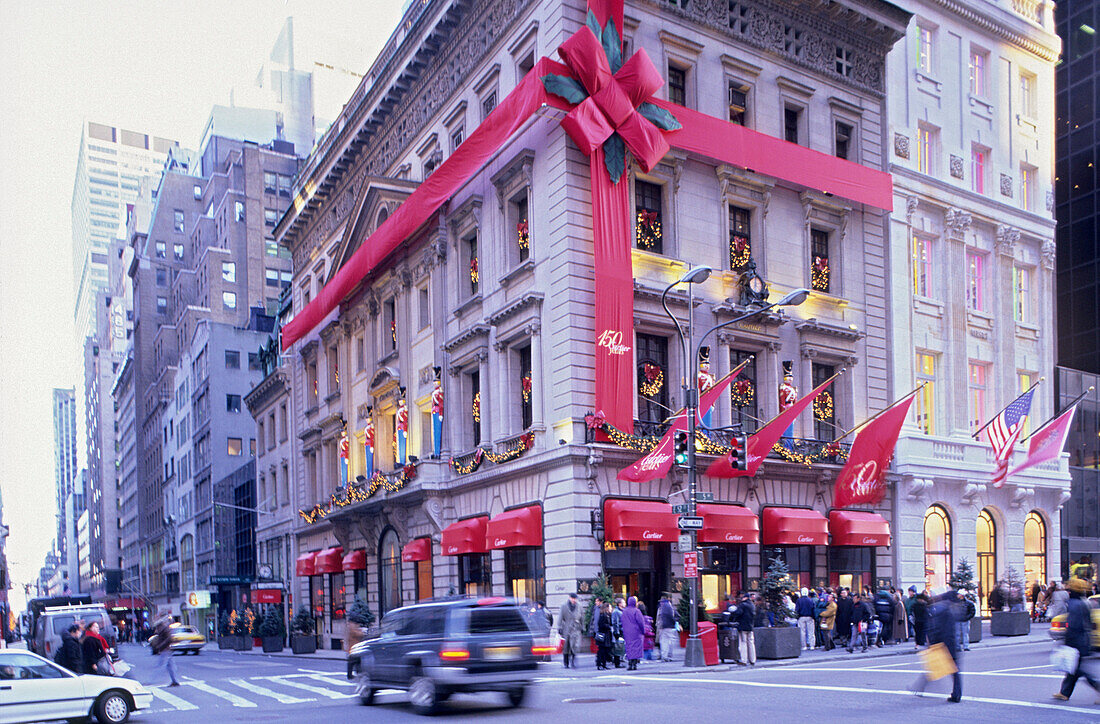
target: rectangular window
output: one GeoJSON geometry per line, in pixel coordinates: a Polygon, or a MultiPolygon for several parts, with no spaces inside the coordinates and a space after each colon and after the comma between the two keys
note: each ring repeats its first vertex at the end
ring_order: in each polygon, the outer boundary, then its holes
{"type": "Polygon", "coordinates": [[[234,201],[234,216],[236,222],[240,222],[244,221],[245,217],[245,207],[243,202],[239,201],[234,201]]]}
{"type": "Polygon", "coordinates": [[[971,162],[971,182],[972,190],[981,194],[985,194],[985,181],[988,164],[988,150],[975,146],[972,147],[971,162]]]}
{"type": "Polygon", "coordinates": [[[1035,190],[1035,169],[1026,165],[1022,165],[1020,171],[1020,185],[1021,205],[1024,210],[1033,210],[1035,190]]]}
{"type": "Polygon", "coordinates": [[[803,545],[794,545],[790,546],[771,546],[762,548],[763,558],[766,562],[776,558],[784,561],[788,568],[789,575],[796,589],[803,587],[812,587],[813,583],[814,563],[814,547],[803,545]]]}
{"type": "Polygon", "coordinates": [[[236,283],[235,262],[223,261],[222,264],[222,277],[223,281],[231,283],[236,283]]]}
{"type": "Polygon", "coordinates": [[[278,270],[270,269],[265,269],[265,286],[278,288],[280,284],[279,274],[278,270]]]}
{"type": "Polygon", "coordinates": [[[469,296],[478,295],[480,283],[480,263],[478,255],[478,238],[476,232],[463,240],[467,261],[469,281],[469,296]]]}
{"type": "Polygon", "coordinates": [[[787,107],[784,108],[784,140],[795,144],[799,143],[799,129],[801,112],[799,108],[787,107]]]}
{"type": "Polygon", "coordinates": [[[1020,77],[1020,101],[1021,111],[1023,115],[1029,118],[1036,118],[1036,76],[1029,73],[1021,72],[1020,77]]]}
{"type": "Polygon", "coordinates": [[[915,237],[913,241],[913,256],[912,260],[913,274],[913,290],[915,295],[925,297],[933,297],[933,291],[932,240],[915,237]]]}
{"type": "Polygon", "coordinates": [[[917,57],[917,68],[924,73],[931,74],[933,67],[933,29],[917,25],[918,34],[917,57]]]}
{"type": "Polygon", "coordinates": [[[664,252],[663,244],[662,215],[662,185],[636,178],[635,185],[636,239],[636,247],[659,254],[664,252]]]}
{"type": "Polygon", "coordinates": [[[916,151],[917,159],[918,171],[922,173],[929,174],[933,174],[934,147],[936,133],[931,128],[922,125],[917,128],[917,147],[916,151]]]}
{"type": "Polygon", "coordinates": [[[472,447],[480,446],[482,425],[481,414],[480,377],[479,371],[474,371],[469,375],[470,379],[470,409],[473,424],[472,428],[473,442],[472,447]]]}
{"type": "MultiPolygon", "coordinates": [[[[754,357],[741,371],[731,384],[730,389],[733,427],[739,426],[742,433],[748,434],[756,431],[760,425],[759,402],[757,386],[757,376],[756,361],[754,357]]],[[[753,356],[750,353],[734,349],[730,349],[730,370],[734,369],[745,360],[753,356]]]]}
{"type": "Polygon", "coordinates": [[[839,158],[847,160],[850,158],[851,146],[854,133],[854,129],[852,125],[840,121],[836,121],[835,126],[835,155],[839,158]]]}
{"type": "Polygon", "coordinates": [[[729,121],[742,126],[746,125],[747,119],[747,102],[749,87],[735,81],[729,81],[729,121]]]}
{"type": "Polygon", "coordinates": [[[241,456],[243,452],[242,439],[230,437],[231,438],[227,438],[227,454],[230,456],[241,456]]]}
{"type": "Polygon", "coordinates": [[[240,369],[240,352],[236,350],[225,350],[224,354],[225,356],[225,365],[226,369],[240,369]]]}
{"type": "Polygon", "coordinates": [[[648,334],[636,333],[637,369],[637,396],[638,418],[642,424],[649,423],[653,429],[639,434],[649,434],[670,415],[669,387],[673,378],[669,365],[668,346],[668,337],[648,334]]]}
{"type": "Polygon", "coordinates": [[[521,420],[522,430],[528,430],[533,423],[533,407],[534,403],[532,371],[532,349],[530,345],[518,349],[521,420]]]}
{"type": "Polygon", "coordinates": [[[278,174],[278,194],[280,197],[289,198],[291,194],[292,179],[289,175],[278,174]]]}
{"type": "Polygon", "coordinates": [[[845,78],[850,78],[852,73],[853,64],[851,51],[838,45],[835,49],[835,72],[845,78]]]}
{"type": "Polygon", "coordinates": [[[458,148],[462,143],[464,139],[464,126],[460,126],[451,132],[451,144],[452,152],[458,148]]]}
{"type": "Polygon", "coordinates": [[[259,354],[255,352],[249,352],[247,356],[247,362],[249,371],[261,371],[261,367],[259,354]]]}
{"type": "Polygon", "coordinates": [[[747,264],[752,254],[751,237],[751,210],[729,205],[729,258],[731,270],[742,270],[747,264]]]}
{"type": "Polygon", "coordinates": [[[361,335],[360,335],[355,338],[356,361],[356,371],[361,373],[365,371],[366,367],[365,338],[361,335]]]}
{"type": "Polygon", "coordinates": [[[482,121],[496,108],[497,102],[497,95],[496,90],[493,90],[483,98],[481,103],[482,115],[482,121]]]}
{"type": "Polygon", "coordinates": [[[157,268],[155,273],[156,277],[156,286],[161,287],[168,287],[168,270],[164,268],[157,268]]]}
{"type": "Polygon", "coordinates": [[[530,254],[530,231],[527,194],[526,190],[512,201],[513,214],[516,221],[516,237],[518,253],[518,258],[521,263],[527,260],[530,254]]]}
{"type": "Polygon", "coordinates": [[[226,394],[226,411],[232,413],[239,413],[241,410],[241,396],[233,394],[226,394]]]}
{"type": "Polygon", "coordinates": [[[176,232],[184,232],[184,212],[180,210],[174,210],[174,218],[173,227],[176,232]]]}
{"type": "Polygon", "coordinates": [[[202,195],[202,187],[197,184],[193,186],[193,197],[196,199],[200,199],[202,195]]]}
{"type": "MultiPolygon", "coordinates": [[[[814,435],[816,440],[824,442],[832,441],[839,435],[836,423],[837,414],[836,405],[836,388],[835,384],[822,392],[814,399],[813,405],[814,435]]],[[[812,363],[811,368],[812,386],[816,388],[835,374],[835,367],[831,365],[812,363]]]]}
{"type": "Polygon", "coordinates": [[[265,225],[269,227],[273,227],[276,225],[278,218],[278,212],[274,209],[269,209],[265,208],[264,213],[265,225]]]}
{"type": "Polygon", "coordinates": [[[162,296],[158,296],[156,300],[156,310],[157,314],[164,315],[168,314],[168,302],[167,298],[162,296]]]}
{"type": "Polygon", "coordinates": [[[396,308],[395,299],[391,297],[383,303],[383,349],[387,349],[392,351],[397,349],[397,339],[396,308]]]}
{"type": "Polygon", "coordinates": [[[468,553],[459,555],[459,593],[468,596],[484,596],[491,595],[492,576],[491,571],[491,559],[489,553],[468,553]]]}
{"type": "Polygon", "coordinates": [[[339,360],[338,349],[335,345],[328,348],[327,358],[329,369],[329,377],[328,388],[330,395],[339,391],[340,376],[339,369],[339,360]]]}
{"type": "Polygon", "coordinates": [[[264,188],[264,193],[273,195],[277,193],[277,175],[273,172],[264,172],[263,176],[264,188]]]}
{"type": "Polygon", "coordinates": [[[228,310],[235,310],[237,304],[236,293],[232,292],[223,292],[222,296],[224,308],[228,310]]]}
{"type": "Polygon", "coordinates": [[[1015,320],[1019,322],[1030,322],[1032,313],[1031,309],[1030,288],[1030,269],[1017,266],[1013,266],[1013,307],[1015,320]]]}
{"type": "Polygon", "coordinates": [[[966,252],[966,281],[967,305],[969,309],[981,312],[984,308],[983,288],[984,284],[984,257],[974,252],[966,252]]]}
{"type": "Polygon", "coordinates": [[[346,592],[344,578],[344,572],[329,574],[330,586],[330,615],[332,620],[342,620],[345,616],[345,600],[346,592]]]}
{"type": "Polygon", "coordinates": [[[418,301],[419,321],[420,329],[424,329],[430,326],[431,322],[430,295],[427,287],[421,287],[418,291],[418,301]]]}
{"type": "Polygon", "coordinates": [[[829,232],[821,229],[811,229],[810,269],[811,289],[829,294],[831,288],[831,277],[829,239],[829,232]]]}
{"type": "Polygon", "coordinates": [[[986,409],[986,365],[968,363],[968,390],[970,421],[971,427],[975,430],[985,423],[986,409]]]}
{"type": "MultiPolygon", "coordinates": [[[[1033,383],[1033,375],[1029,373],[1018,373],[1018,379],[1019,385],[1018,390],[1021,394],[1030,389],[1033,383]]],[[[1031,416],[1027,415],[1022,420],[1022,426],[1019,440],[1025,440],[1031,433],[1031,416]]]]}
{"type": "Polygon", "coordinates": [[[155,241],[155,254],[156,258],[166,258],[166,243],[163,241],[155,241]]]}
{"type": "Polygon", "coordinates": [[[183,261],[184,257],[184,245],[180,243],[175,243],[173,246],[173,255],[176,261],[183,261]]]}
{"type": "Polygon", "coordinates": [[[668,101],[682,106],[686,106],[686,70],[670,64],[667,69],[668,77],[668,101]]]}
{"type": "Polygon", "coordinates": [[[918,353],[916,357],[916,379],[918,383],[924,383],[916,398],[914,407],[917,427],[926,435],[935,434],[935,359],[933,355],[918,353]]]}
{"type": "Polygon", "coordinates": [[[971,50],[969,58],[969,89],[971,94],[980,97],[984,97],[986,93],[986,54],[976,50],[971,50]]]}

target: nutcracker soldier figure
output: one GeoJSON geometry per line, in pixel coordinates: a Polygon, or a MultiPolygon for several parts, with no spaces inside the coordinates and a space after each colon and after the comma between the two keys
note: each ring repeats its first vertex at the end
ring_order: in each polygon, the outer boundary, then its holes
{"type": "MultiPolygon", "coordinates": [[[[710,350],[709,346],[703,346],[699,348],[699,369],[697,375],[697,387],[700,395],[716,383],[716,377],[710,371],[710,362],[709,358],[710,350]]],[[[705,410],[700,410],[700,418],[702,422],[702,427],[706,429],[712,428],[713,410],[713,406],[705,410]]]]}
{"type": "MultiPolygon", "coordinates": [[[[794,384],[793,371],[793,361],[782,361],[783,373],[783,380],[778,388],[779,408],[780,412],[783,412],[796,402],[798,398],[798,389],[794,384]]],[[[789,449],[793,447],[793,422],[784,432],[781,441],[782,444],[789,449]]]]}
{"type": "Polygon", "coordinates": [[[433,458],[438,460],[441,456],[442,444],[442,435],[444,408],[444,398],[441,380],[441,367],[435,365],[433,369],[434,375],[434,385],[431,400],[431,408],[433,432],[433,458]]]}
{"type": "Polygon", "coordinates": [[[399,391],[400,394],[396,416],[396,429],[395,434],[397,442],[397,466],[402,467],[406,466],[407,456],[408,416],[408,410],[405,396],[406,394],[406,387],[401,387],[399,391]]]}
{"type": "Polygon", "coordinates": [[[348,479],[349,443],[346,428],[341,431],[339,442],[339,459],[340,471],[339,486],[346,486],[348,479]]]}
{"type": "Polygon", "coordinates": [[[365,457],[366,463],[366,477],[370,480],[374,475],[375,430],[373,419],[373,407],[368,406],[366,412],[367,419],[364,434],[365,457]]]}

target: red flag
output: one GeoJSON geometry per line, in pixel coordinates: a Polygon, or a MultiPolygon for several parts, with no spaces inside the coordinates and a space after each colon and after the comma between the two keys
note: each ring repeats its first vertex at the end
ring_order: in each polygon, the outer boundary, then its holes
{"type": "Polygon", "coordinates": [[[1049,424],[1032,435],[1030,439],[1027,457],[1022,464],[1009,473],[1005,477],[1013,475],[1033,466],[1057,458],[1061,454],[1070,429],[1077,405],[1075,404],[1065,411],[1049,424]]]}
{"type": "Polygon", "coordinates": [[[748,362],[744,362],[736,368],[699,395],[699,402],[697,410],[697,425],[702,427],[702,418],[715,404],[723,391],[728,387],[747,363],[748,362]]]}
{"type": "Polygon", "coordinates": [[[618,473],[617,479],[635,482],[644,482],[667,475],[673,463],[673,439],[676,431],[688,429],[686,410],[681,409],[674,417],[669,428],[653,451],[618,473]]]}
{"type": "Polygon", "coordinates": [[[884,498],[886,487],[883,478],[893,455],[901,429],[915,395],[911,395],[888,409],[862,429],[857,435],[846,464],[837,477],[834,496],[834,508],[842,508],[857,504],[877,504],[884,498]]]}
{"type": "Polygon", "coordinates": [[[776,417],[759,431],[748,437],[746,454],[748,470],[736,470],[732,467],[729,455],[722,456],[713,463],[706,472],[707,476],[723,478],[754,475],[777,441],[782,437],[783,433],[792,423],[833,380],[831,377],[776,417]]]}

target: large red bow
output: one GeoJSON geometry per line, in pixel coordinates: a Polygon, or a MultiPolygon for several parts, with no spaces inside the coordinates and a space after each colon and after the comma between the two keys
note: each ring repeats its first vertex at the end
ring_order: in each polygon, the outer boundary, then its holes
{"type": "MultiPolygon", "coordinates": [[[[562,121],[563,128],[582,151],[590,155],[617,132],[644,170],[651,170],[671,148],[659,128],[638,110],[665,82],[643,48],[637,52],[613,74],[605,48],[589,26],[585,26],[565,41],[557,51],[587,95],[583,100],[566,98],[577,104],[562,121]]],[[[649,104],[651,111],[664,115],[664,111],[649,104]]],[[[549,84],[548,91],[566,96],[549,84]]],[[[674,118],[670,120],[674,127],[679,127],[674,118]]],[[[612,171],[613,180],[619,180],[612,171]]]]}

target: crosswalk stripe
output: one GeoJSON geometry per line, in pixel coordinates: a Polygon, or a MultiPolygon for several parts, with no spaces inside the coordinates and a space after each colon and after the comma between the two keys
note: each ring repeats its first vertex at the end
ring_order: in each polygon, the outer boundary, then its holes
{"type": "Polygon", "coordinates": [[[173,707],[178,710],[196,710],[198,707],[175,695],[163,690],[159,687],[147,687],[154,697],[173,707]]]}
{"type": "Polygon", "coordinates": [[[355,687],[355,683],[353,681],[347,680],[345,675],[337,674],[314,673],[308,675],[308,678],[315,679],[332,685],[350,687],[355,687]]]}
{"type": "Polygon", "coordinates": [[[333,691],[319,686],[314,686],[291,680],[289,677],[270,677],[271,680],[287,686],[297,688],[334,699],[343,699],[350,698],[352,695],[333,691]]]}
{"type": "Polygon", "coordinates": [[[258,706],[256,703],[225,691],[216,688],[200,681],[189,681],[184,685],[193,687],[196,689],[228,701],[236,707],[254,708],[258,706]]]}
{"type": "Polygon", "coordinates": [[[227,679],[230,683],[259,695],[273,698],[284,704],[292,704],[309,702],[316,700],[311,698],[300,698],[278,692],[252,683],[241,679],[227,679]]]}

